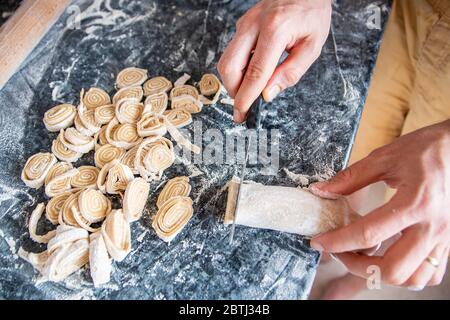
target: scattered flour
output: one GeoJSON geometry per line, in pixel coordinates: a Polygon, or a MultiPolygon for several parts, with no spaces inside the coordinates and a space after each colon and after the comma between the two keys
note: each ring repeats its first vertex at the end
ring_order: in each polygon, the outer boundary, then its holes
{"type": "Polygon", "coordinates": [[[148,232],[147,229],[139,235],[136,239],[138,242],[142,242],[145,236],[148,232]]]}
{"type": "Polygon", "coordinates": [[[225,117],[231,120],[232,118],[233,120],[233,116],[225,111],[221,109],[216,105],[212,105],[209,107],[215,110],[221,114],[225,117]]]}
{"type": "Polygon", "coordinates": [[[16,242],[12,237],[8,237],[4,234],[3,230],[0,229],[0,237],[3,238],[8,245],[10,250],[12,254],[14,259],[17,259],[18,257],[16,247],[16,242]]]}
{"type": "Polygon", "coordinates": [[[323,181],[328,180],[336,174],[336,172],[330,169],[325,169],[325,173],[317,173],[311,176],[302,174],[298,174],[291,171],[286,168],[283,168],[283,170],[287,176],[288,177],[294,182],[298,184],[302,187],[307,187],[310,183],[318,181],[323,181]]]}
{"type": "Polygon", "coordinates": [[[205,66],[208,67],[213,61],[215,57],[215,52],[213,50],[209,49],[208,50],[207,56],[205,62],[205,66]]]}
{"type": "Polygon", "coordinates": [[[190,172],[189,178],[191,178],[199,176],[204,174],[204,172],[202,171],[196,166],[192,164],[189,164],[188,167],[188,169],[190,172]]]}
{"type": "Polygon", "coordinates": [[[292,172],[285,168],[283,168],[283,170],[290,179],[296,183],[303,187],[309,185],[309,176],[301,174],[297,174],[292,172]]]}

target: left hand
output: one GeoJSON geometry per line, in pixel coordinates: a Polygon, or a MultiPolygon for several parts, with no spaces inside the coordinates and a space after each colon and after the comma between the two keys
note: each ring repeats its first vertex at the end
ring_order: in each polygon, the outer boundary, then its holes
{"type": "Polygon", "coordinates": [[[396,190],[396,194],[389,202],[349,225],[340,229],[317,236],[310,242],[313,248],[334,254],[352,273],[365,279],[372,275],[367,272],[369,266],[375,265],[380,268],[382,281],[390,285],[405,286],[413,290],[419,290],[426,286],[440,284],[445,273],[449,253],[450,237],[450,119],[441,123],[424,128],[398,138],[392,143],[376,150],[365,158],[342,171],[329,181],[315,184],[310,187],[315,194],[347,195],[377,181],[383,181],[396,190]],[[401,232],[401,237],[381,256],[368,256],[352,252],[372,247],[401,232]],[[438,267],[427,261],[429,256],[437,260],[438,267]]]}
{"type": "Polygon", "coordinates": [[[313,63],[319,56],[329,33],[331,17],[331,0],[262,0],[244,14],[238,21],[236,25],[236,33],[224,52],[217,66],[224,85],[231,97],[235,98],[234,109],[234,121],[243,122],[250,106],[262,92],[265,100],[270,101],[283,90],[296,84],[313,63]],[[289,55],[279,66],[278,62],[284,51],[288,51],[289,55]]]}

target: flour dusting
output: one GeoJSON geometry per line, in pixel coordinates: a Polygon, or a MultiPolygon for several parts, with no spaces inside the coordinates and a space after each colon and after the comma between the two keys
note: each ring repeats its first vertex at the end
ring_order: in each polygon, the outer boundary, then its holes
{"type": "MultiPolygon", "coordinates": [[[[140,1],[136,0],[74,0],[71,4],[80,7],[80,16],[65,12],[23,65],[20,71],[0,92],[0,211],[2,255],[6,257],[0,287],[9,289],[20,285],[21,291],[5,290],[1,296],[9,299],[33,298],[44,299],[295,299],[308,297],[319,257],[302,237],[239,226],[235,235],[235,246],[226,245],[230,229],[222,223],[221,216],[226,204],[226,182],[241,169],[238,161],[229,163],[198,163],[186,158],[178,159],[159,181],[152,182],[148,205],[141,220],[132,227],[132,252],[120,263],[115,263],[111,282],[99,288],[93,288],[87,266],[60,283],[42,282],[29,264],[15,257],[18,245],[31,252],[41,252],[44,246],[33,242],[27,235],[26,222],[35,203],[47,200],[42,191],[27,189],[20,180],[20,171],[27,158],[34,153],[48,150],[56,134],[47,132],[42,122],[44,111],[58,103],[78,104],[81,89],[96,86],[113,93],[116,73],[123,68],[133,66],[149,69],[150,76],[163,75],[174,81],[184,72],[193,75],[188,84],[195,84],[205,72],[211,72],[234,33],[236,19],[252,6],[256,1],[207,1],[193,0],[184,2],[169,0],[140,1]],[[150,226],[158,194],[168,179],[180,175],[189,176],[194,200],[194,215],[182,232],[168,245],[160,240],[150,226]]],[[[264,128],[279,130],[280,166],[261,168],[258,164],[250,166],[246,178],[268,185],[296,184],[302,186],[331,176],[345,165],[379,41],[380,32],[368,30],[360,14],[372,0],[334,3],[333,20],[335,47],[329,38],[322,55],[304,76],[300,84],[285,91],[264,110],[264,128]],[[364,48],[355,60],[354,47],[364,48]]],[[[205,108],[193,118],[202,122],[202,130],[215,129],[225,135],[244,136],[244,127],[233,124],[231,105],[217,104],[205,108]]],[[[258,158],[269,159],[269,153],[258,158]]]]}

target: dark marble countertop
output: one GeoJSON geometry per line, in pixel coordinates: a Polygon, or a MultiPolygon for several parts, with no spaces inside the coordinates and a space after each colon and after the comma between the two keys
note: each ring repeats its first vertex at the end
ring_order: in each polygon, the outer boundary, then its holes
{"type": "MultiPolygon", "coordinates": [[[[44,111],[57,104],[65,102],[77,104],[80,90],[95,85],[113,93],[115,74],[124,67],[136,66],[148,69],[151,76],[162,75],[174,80],[185,71],[198,81],[203,73],[214,70],[218,58],[233,34],[235,21],[254,1],[217,0],[158,1],[77,0],[52,28],[16,74],[0,92],[0,297],[11,299],[307,299],[320,257],[301,236],[237,226],[234,246],[228,246],[230,228],[221,223],[220,216],[224,212],[226,193],[225,184],[237,171],[240,165],[233,159],[226,163],[190,162],[183,155],[165,174],[162,181],[152,183],[150,197],[143,218],[132,225],[132,252],[124,261],[114,264],[111,282],[100,288],[93,288],[88,269],[84,269],[72,275],[63,283],[37,283],[38,272],[16,255],[20,247],[37,252],[45,248],[29,239],[27,221],[34,206],[44,199],[43,190],[27,189],[20,180],[20,172],[27,158],[36,152],[49,150],[55,135],[47,132],[42,122],[44,111]],[[171,244],[159,240],[151,227],[151,214],[155,212],[155,200],[164,182],[178,174],[191,176],[195,216],[171,244]]],[[[332,32],[320,57],[297,86],[283,93],[265,113],[264,127],[268,129],[274,152],[279,151],[279,162],[263,168],[260,163],[249,169],[248,178],[268,184],[296,186],[328,177],[345,166],[356,130],[389,7],[388,1],[351,0],[334,2],[332,32]],[[374,11],[379,9],[381,28],[375,28],[368,22],[374,11]]],[[[212,145],[214,135],[242,137],[242,131],[233,124],[230,106],[216,104],[193,116],[196,122],[187,129],[194,131],[195,123],[203,135],[205,151],[212,145]]]]}

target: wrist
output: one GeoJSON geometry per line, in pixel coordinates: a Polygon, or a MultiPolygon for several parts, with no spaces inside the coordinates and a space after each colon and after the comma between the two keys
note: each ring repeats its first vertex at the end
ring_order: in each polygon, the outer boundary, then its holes
{"type": "Polygon", "coordinates": [[[448,134],[450,135],[450,118],[448,119],[443,122],[444,128],[448,130],[448,134]]]}
{"type": "Polygon", "coordinates": [[[440,123],[439,137],[439,141],[441,141],[445,147],[444,147],[447,151],[447,153],[450,149],[450,119],[448,119],[440,123]]]}
{"type": "Polygon", "coordinates": [[[329,8],[327,7],[331,8],[332,6],[332,0],[322,0],[321,3],[322,7],[326,8],[325,7],[329,8]]]}
{"type": "MultiPolygon", "coordinates": [[[[312,3],[308,3],[308,5],[310,8],[314,8],[318,9],[321,8],[325,8],[332,7],[332,1],[334,0],[317,0],[312,3]]],[[[305,4],[305,1],[303,0],[298,0],[296,1],[300,4],[305,4]]]]}

